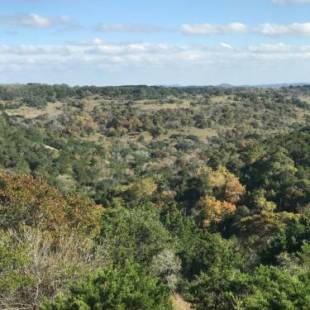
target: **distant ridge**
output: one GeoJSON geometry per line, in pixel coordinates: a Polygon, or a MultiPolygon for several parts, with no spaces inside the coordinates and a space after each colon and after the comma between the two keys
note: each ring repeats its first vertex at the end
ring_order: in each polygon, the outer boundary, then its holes
{"type": "Polygon", "coordinates": [[[267,84],[249,85],[243,85],[240,87],[246,87],[263,88],[277,88],[288,87],[293,86],[291,87],[306,86],[310,86],[310,83],[277,83],[273,84],[267,84]]]}
{"type": "Polygon", "coordinates": [[[186,87],[193,88],[210,87],[223,88],[238,88],[242,87],[253,88],[274,88],[291,87],[295,87],[310,86],[310,83],[281,83],[261,84],[255,84],[257,85],[249,84],[235,85],[227,83],[221,83],[223,84],[213,85],[183,85],[179,84],[159,85],[151,85],[153,86],[171,88],[182,88],[186,87]]]}
{"type": "Polygon", "coordinates": [[[51,86],[60,86],[73,87],[71,88],[78,87],[96,87],[100,88],[101,87],[105,88],[114,87],[112,88],[123,87],[127,88],[134,87],[151,87],[174,88],[222,88],[271,88],[294,87],[310,87],[310,83],[287,83],[253,84],[244,84],[236,85],[225,83],[215,85],[210,84],[200,85],[193,85],[187,84],[189,85],[175,84],[136,84],[112,85],[72,85],[61,83],[57,84],[41,83],[0,83],[0,87],[20,87],[32,85],[51,86]]]}

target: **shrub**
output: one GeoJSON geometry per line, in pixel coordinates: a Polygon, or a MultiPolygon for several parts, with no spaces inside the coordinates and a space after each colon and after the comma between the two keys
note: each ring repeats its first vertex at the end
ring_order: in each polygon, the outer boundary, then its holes
{"type": "Polygon", "coordinates": [[[45,302],[40,309],[45,310],[70,310],[74,309],[85,310],[98,309],[121,310],[134,310],[138,309],[153,310],[167,310],[172,309],[170,299],[169,289],[161,284],[157,278],[145,272],[139,265],[127,262],[125,266],[121,269],[115,269],[112,267],[107,267],[95,273],[89,275],[86,280],[73,284],[69,291],[58,296],[54,302],[45,302]]]}

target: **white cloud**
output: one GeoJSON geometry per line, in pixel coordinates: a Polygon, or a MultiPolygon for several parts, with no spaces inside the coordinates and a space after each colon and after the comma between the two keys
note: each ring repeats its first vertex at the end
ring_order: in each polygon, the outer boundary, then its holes
{"type": "Polygon", "coordinates": [[[278,4],[305,4],[310,3],[310,0],[272,0],[273,3],[278,4]]]}
{"type": "Polygon", "coordinates": [[[207,24],[197,24],[195,25],[185,24],[181,26],[181,31],[186,35],[210,35],[246,33],[249,32],[262,34],[260,35],[272,36],[291,35],[310,36],[310,22],[302,23],[295,22],[290,24],[281,24],[267,23],[251,28],[246,25],[242,23],[233,23],[225,25],[207,24]]]}
{"type": "Polygon", "coordinates": [[[35,28],[44,29],[58,27],[64,27],[73,26],[74,24],[73,20],[67,16],[62,16],[53,18],[39,15],[40,14],[32,13],[31,14],[11,15],[0,15],[0,25],[5,26],[14,27],[18,27],[35,28]]]}
{"type": "Polygon", "coordinates": [[[216,46],[192,46],[174,45],[163,43],[154,44],[150,43],[137,43],[117,44],[107,43],[97,38],[88,43],[81,43],[57,45],[0,45],[0,70],[4,63],[23,66],[35,66],[39,64],[44,66],[65,65],[73,62],[81,64],[102,65],[110,66],[113,65],[122,65],[126,66],[135,65],[144,65],[148,64],[164,66],[173,64],[178,65],[184,63],[189,65],[224,62],[229,63],[236,60],[256,60],[269,58],[270,59],[310,59],[310,46],[305,46],[295,47],[281,43],[275,44],[266,44],[251,46],[244,48],[236,48],[226,43],[222,43],[216,46]]]}
{"type": "Polygon", "coordinates": [[[143,83],[179,83],[196,84],[228,81],[238,83],[250,83],[268,80],[274,74],[278,74],[278,82],[290,72],[289,78],[298,80],[300,76],[307,78],[307,73],[310,69],[310,46],[292,46],[281,43],[275,44],[264,44],[238,48],[225,43],[212,46],[202,45],[176,45],[164,43],[129,43],[123,44],[109,43],[97,38],[89,42],[44,45],[40,44],[0,45],[0,82],[27,82],[31,81],[44,82],[63,82],[84,84],[95,83],[120,84],[143,83]],[[294,75],[289,71],[294,70],[294,75]]]}
{"type": "Polygon", "coordinates": [[[155,25],[141,24],[101,24],[97,26],[97,30],[99,31],[106,32],[121,32],[138,33],[140,32],[145,33],[158,32],[162,30],[161,27],[155,25]]]}
{"type": "Polygon", "coordinates": [[[220,47],[224,48],[225,49],[233,49],[233,47],[231,45],[224,42],[222,42],[221,44],[220,42],[220,47]]]}
{"type": "Polygon", "coordinates": [[[44,28],[48,28],[52,26],[52,21],[48,18],[41,16],[37,14],[31,14],[27,16],[22,16],[18,19],[16,19],[16,22],[23,26],[32,27],[44,28]]]}
{"type": "Polygon", "coordinates": [[[275,44],[264,44],[249,46],[248,49],[250,52],[257,53],[277,53],[275,54],[282,53],[287,53],[291,52],[292,48],[292,47],[283,43],[279,43],[275,44]]]}
{"type": "Polygon", "coordinates": [[[285,25],[277,24],[266,23],[258,27],[257,30],[260,34],[271,36],[288,35],[310,35],[310,22],[308,23],[294,23],[285,25]]]}
{"type": "Polygon", "coordinates": [[[225,24],[227,25],[213,24],[206,23],[204,24],[183,24],[181,27],[182,32],[187,35],[214,35],[218,34],[235,33],[244,33],[247,31],[247,27],[245,24],[238,22],[234,22],[236,23],[225,24]]]}

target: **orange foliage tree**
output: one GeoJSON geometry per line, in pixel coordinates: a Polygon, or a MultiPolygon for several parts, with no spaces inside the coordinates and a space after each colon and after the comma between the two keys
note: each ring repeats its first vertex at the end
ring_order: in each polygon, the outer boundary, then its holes
{"type": "Polygon", "coordinates": [[[203,226],[208,226],[212,223],[219,223],[223,218],[226,215],[235,213],[236,209],[235,205],[229,202],[225,201],[220,201],[211,196],[205,196],[200,199],[198,203],[198,206],[200,210],[200,216],[199,216],[201,223],[202,221],[203,226]]]}
{"type": "Polygon", "coordinates": [[[24,175],[22,176],[14,175],[4,172],[0,172],[0,228],[5,229],[13,229],[18,230],[25,225],[30,227],[37,228],[43,231],[49,232],[56,237],[68,232],[77,232],[82,235],[90,237],[95,235],[99,232],[102,207],[97,205],[87,198],[76,195],[65,195],[61,193],[55,188],[50,186],[42,179],[24,175]]]}

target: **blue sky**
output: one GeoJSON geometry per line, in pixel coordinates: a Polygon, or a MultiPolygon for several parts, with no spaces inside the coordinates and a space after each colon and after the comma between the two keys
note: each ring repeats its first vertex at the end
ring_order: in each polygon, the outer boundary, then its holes
{"type": "Polygon", "coordinates": [[[219,0],[215,1],[201,0],[70,0],[11,0],[1,1],[0,20],[0,83],[16,83],[33,82],[108,85],[135,84],[164,84],[205,85],[225,83],[239,84],[256,84],[294,82],[310,82],[310,0],[219,0]]]}

